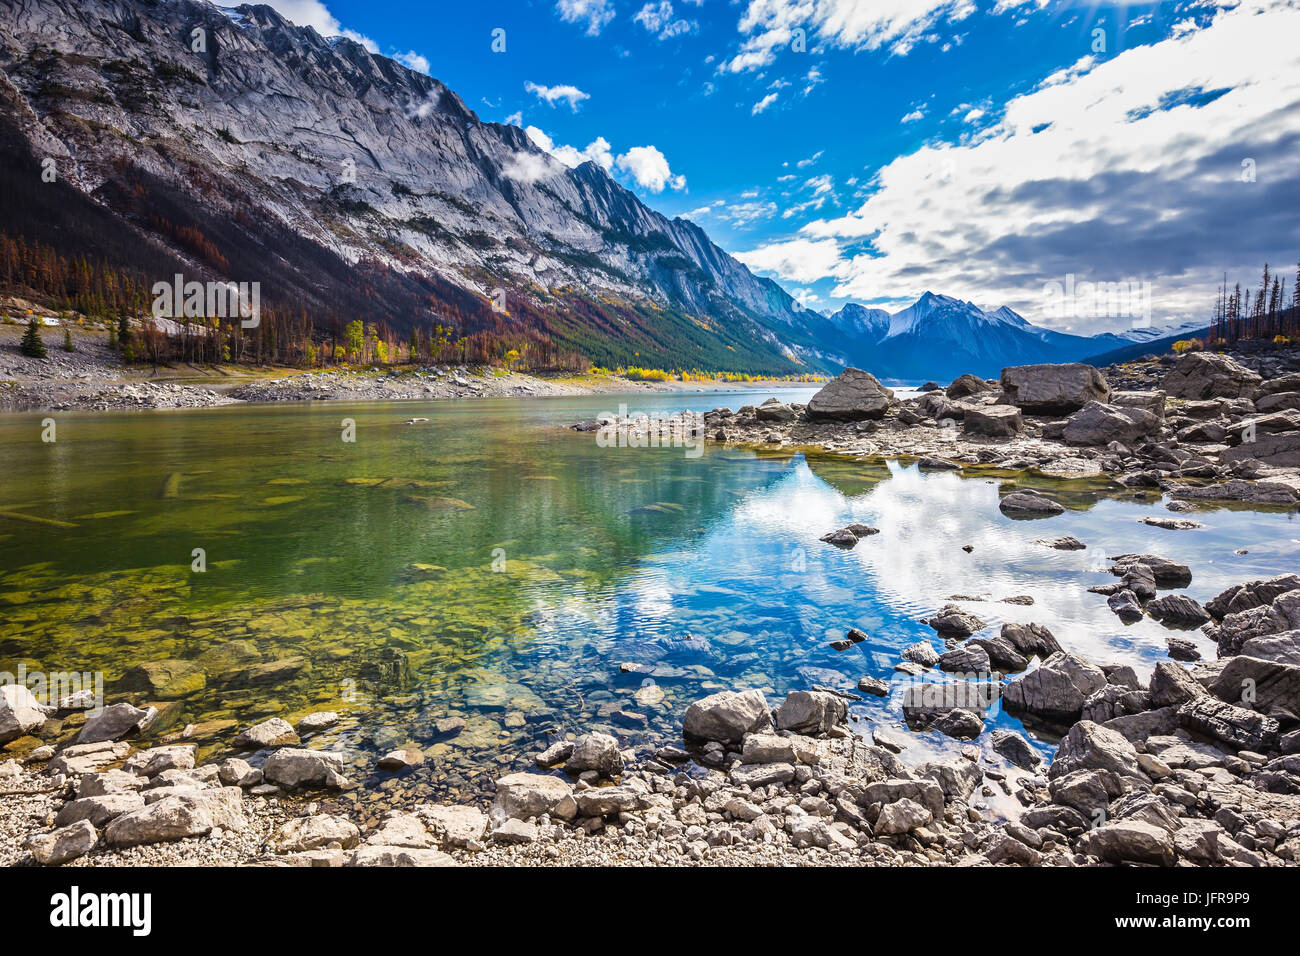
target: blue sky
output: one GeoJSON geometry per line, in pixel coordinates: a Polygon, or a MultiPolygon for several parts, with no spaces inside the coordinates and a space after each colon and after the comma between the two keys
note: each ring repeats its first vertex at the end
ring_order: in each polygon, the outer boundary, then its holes
{"type": "Polygon", "coordinates": [[[271,4],[297,23],[363,36],[372,48],[443,80],[486,120],[521,124],[537,142],[573,164],[590,157],[664,214],[688,216],[757,272],[774,277],[811,308],[826,309],[851,301],[897,308],[929,289],[989,305],[1010,304],[1035,321],[1078,332],[1123,327],[1128,320],[1077,312],[1058,318],[1040,316],[1044,283],[1064,280],[1150,283],[1156,324],[1201,316],[1222,273],[1250,282],[1265,259],[1294,272],[1300,241],[1300,13],[1294,0],[1206,0],[1157,4],[1030,0],[534,0],[423,3],[401,0],[278,0],[271,4]],[[493,51],[495,30],[504,30],[504,52],[493,51]]]}

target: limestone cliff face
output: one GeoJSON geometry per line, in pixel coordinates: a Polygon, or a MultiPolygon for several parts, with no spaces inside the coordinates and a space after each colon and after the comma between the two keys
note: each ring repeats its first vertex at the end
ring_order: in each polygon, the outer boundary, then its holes
{"type": "Polygon", "coordinates": [[[770,364],[800,354],[818,363],[821,318],[803,310],[775,283],[754,276],[687,219],[666,219],[591,163],[571,169],[532,144],[520,128],[484,122],[443,84],[342,38],[324,38],[262,5],[227,8],[183,0],[0,0],[0,114],[34,159],[54,158],[64,183],[120,216],[124,225],[202,270],[249,282],[261,268],[284,298],[319,299],[338,266],[363,263],[400,287],[462,290],[485,303],[494,288],[505,288],[508,308],[531,315],[562,310],[578,296],[588,305],[571,338],[619,341],[621,324],[633,327],[627,342],[653,334],[657,314],[666,334],[714,335],[716,343],[691,341],[701,351],[751,352],[770,364]],[[181,225],[191,225],[218,246],[222,256],[205,255],[201,242],[186,243],[181,225]],[[624,306],[641,311],[640,323],[617,311],[624,306]]]}

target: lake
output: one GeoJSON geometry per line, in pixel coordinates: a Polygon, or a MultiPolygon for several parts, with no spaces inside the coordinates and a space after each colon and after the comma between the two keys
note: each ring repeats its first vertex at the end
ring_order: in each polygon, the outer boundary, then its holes
{"type": "MultiPolygon", "coordinates": [[[[375,790],[393,782],[372,770],[376,754],[401,746],[418,746],[430,759],[412,778],[430,792],[483,793],[500,773],[529,767],[537,751],[565,733],[607,729],[634,747],[677,741],[687,704],[715,690],[760,686],[773,698],[818,683],[851,691],[864,675],[891,679],[894,693],[853,704],[856,727],[901,726],[899,651],[921,638],[944,646],[921,620],[958,593],[987,599],[962,605],[994,628],[1006,620],[1047,624],[1064,647],[1100,663],[1131,663],[1144,678],[1166,654],[1167,629],[1150,619],[1126,628],[1088,586],[1112,581],[1104,556],[1144,550],[1186,562],[1195,576],[1186,593],[1203,602],[1231,584],[1295,570],[1300,552],[1295,515],[1244,510],[1205,510],[1201,531],[1168,531],[1139,523],[1144,514],[1168,515],[1159,501],[1107,484],[968,470],[965,476],[793,451],[758,453],[710,446],[699,458],[671,448],[606,448],[563,425],[620,409],[658,414],[761,402],[772,393],[748,391],[519,400],[244,406],[172,412],[0,416],[0,609],[0,671],[103,671],[110,702],[125,697],[160,707],[159,735],[190,725],[203,754],[224,752],[237,728],[276,714],[292,721],[311,710],[338,710],[345,720],[317,744],[346,750],[350,776],[375,790]],[[1012,481],[1056,492],[1071,510],[1047,521],[1013,521],[997,510],[999,484],[1012,481]],[[817,539],[854,520],[881,531],[845,552],[817,539]],[[1059,552],[1033,542],[1070,533],[1088,543],[1087,551],[1059,552]],[[854,626],[870,639],[841,653],[828,645],[854,626]],[[40,440],[44,417],[57,419],[57,441],[40,440]],[[1032,607],[1000,602],[1012,595],[1032,595],[1032,607]]],[[[918,734],[903,756],[910,762],[961,745],[934,734],[918,734]]],[[[1019,721],[995,709],[987,727],[1022,729],[1019,721]]],[[[778,392],[786,401],[806,401],[813,388],[778,392]]],[[[1028,734],[1046,754],[1055,740],[1028,734]]],[[[1214,645],[1193,630],[1207,658],[1214,645]]]]}

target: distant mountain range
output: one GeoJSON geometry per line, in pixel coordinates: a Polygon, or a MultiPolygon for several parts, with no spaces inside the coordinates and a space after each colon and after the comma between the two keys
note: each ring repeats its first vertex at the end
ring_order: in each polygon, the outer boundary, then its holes
{"type": "Polygon", "coordinates": [[[328,334],[352,319],[381,322],[404,334],[450,324],[458,336],[478,334],[497,355],[519,342],[537,345],[536,354],[580,355],[598,364],[767,373],[833,372],[854,364],[893,380],[946,379],[967,371],[994,376],[1004,365],[1079,359],[1138,341],[1152,330],[1088,338],[1042,330],[1006,307],[988,313],[968,302],[929,293],[897,314],[850,304],[829,316],[804,308],[773,280],[756,276],[692,222],[656,213],[592,161],[571,168],[537,147],[519,127],[484,122],[442,83],[344,39],[294,25],[267,5],[220,7],[197,0],[0,0],[6,10],[0,42],[0,237],[39,244],[73,280],[83,259],[116,272],[115,285],[146,289],[180,271],[188,279],[260,282],[263,307],[328,334]]]}
{"type": "Polygon", "coordinates": [[[1118,349],[1152,343],[1199,327],[1194,324],[1171,328],[1141,327],[1124,332],[1087,336],[1071,335],[1036,326],[1007,306],[989,311],[962,300],[926,291],[914,304],[896,313],[849,304],[826,318],[837,333],[844,362],[868,369],[884,380],[909,381],[926,378],[945,381],[967,372],[983,376],[996,376],[1004,366],[1081,361],[1118,349]]]}

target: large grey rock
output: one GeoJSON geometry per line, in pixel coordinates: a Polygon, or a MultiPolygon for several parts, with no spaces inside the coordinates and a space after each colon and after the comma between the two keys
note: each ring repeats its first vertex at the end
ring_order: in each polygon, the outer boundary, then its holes
{"type": "Polygon", "coordinates": [[[1094,770],[1077,770],[1064,774],[1059,774],[1050,778],[1049,793],[1054,803],[1072,808],[1088,819],[1097,820],[1104,817],[1110,801],[1123,793],[1123,784],[1119,777],[1110,771],[1094,770]]]}
{"type": "Polygon", "coordinates": [[[739,743],[747,733],[758,732],[772,727],[770,711],[763,693],[755,688],[744,692],[722,691],[694,702],[687,709],[683,719],[683,736],[689,741],[714,741],[724,743],[739,743]]]}
{"type": "Polygon", "coordinates": [[[168,770],[189,770],[195,768],[195,745],[168,745],[140,751],[130,756],[123,766],[124,771],[146,777],[153,777],[168,770]]]}
{"type": "Polygon", "coordinates": [[[331,711],[318,711],[306,715],[300,719],[297,725],[297,730],[300,735],[307,735],[321,732],[338,724],[340,720],[338,713],[331,711]]]}
{"type": "Polygon", "coordinates": [[[85,855],[98,843],[98,833],[93,825],[87,820],[80,821],[47,833],[34,834],[25,841],[24,845],[37,863],[44,866],[57,865],[85,855]]]}
{"type": "Polygon", "coordinates": [[[639,807],[639,793],[627,786],[616,786],[612,787],[598,787],[580,791],[574,795],[579,815],[585,817],[611,817],[621,813],[632,813],[639,807]]]}
{"type": "Polygon", "coordinates": [[[934,818],[933,813],[925,807],[905,797],[882,807],[874,828],[875,834],[881,836],[901,835],[931,823],[934,818]]]}
{"type": "Polygon", "coordinates": [[[1007,640],[1017,652],[1027,658],[1037,657],[1043,660],[1063,650],[1047,626],[1033,623],[1023,624],[1008,622],[1001,627],[1000,638],[1007,640]]]}
{"type": "Polygon", "coordinates": [[[1200,400],[1221,397],[1235,398],[1251,396],[1262,381],[1260,376],[1226,355],[1207,352],[1190,352],[1183,356],[1164,377],[1162,388],[1171,397],[1200,400]]]}
{"type": "Polygon", "coordinates": [[[327,814],[315,814],[310,816],[292,819],[280,825],[268,842],[277,853],[301,852],[328,846],[333,842],[345,849],[355,847],[360,841],[360,832],[354,824],[345,819],[327,814]]]}
{"type": "Polygon", "coordinates": [[[1117,555],[1110,559],[1116,563],[1110,568],[1110,573],[1120,576],[1126,575],[1137,566],[1144,566],[1150,569],[1151,575],[1156,585],[1162,589],[1188,587],[1192,580],[1192,572],[1188,566],[1161,556],[1150,554],[1129,554],[1117,555]]]}
{"type": "Polygon", "coordinates": [[[1185,668],[1176,663],[1165,661],[1157,663],[1149,683],[1148,700],[1152,708],[1175,707],[1201,696],[1205,696],[1208,692],[1185,668]]]}
{"type": "Polygon", "coordinates": [[[119,702],[103,709],[99,714],[90,716],[77,736],[77,743],[84,744],[120,740],[128,735],[147,728],[157,718],[157,711],[154,707],[138,708],[124,702],[119,702]]]}
{"type": "Polygon", "coordinates": [[[460,865],[453,857],[439,850],[428,848],[422,849],[390,846],[364,845],[352,851],[344,865],[351,867],[455,867],[460,865]]]}
{"type": "Polygon", "coordinates": [[[1237,478],[1207,486],[1180,486],[1167,489],[1172,498],[1184,500],[1234,501],[1267,504],[1294,505],[1300,502],[1300,492],[1289,485],[1279,482],[1257,481],[1237,478]]]}
{"type": "Polygon", "coordinates": [[[488,821],[487,816],[475,807],[460,805],[441,805],[425,804],[416,808],[415,812],[424,822],[437,841],[445,846],[466,848],[478,845],[486,832],[488,821]]]}
{"type": "Polygon", "coordinates": [[[1027,713],[1053,720],[1070,721],[1079,718],[1086,701],[1091,695],[1107,684],[1105,673],[1098,667],[1075,655],[1060,652],[1049,657],[1035,670],[1010,683],[1003,694],[1009,710],[1027,713]]]}
{"type": "Polygon", "coordinates": [[[106,842],[114,846],[125,847],[169,841],[208,834],[216,827],[228,830],[242,830],[248,825],[235,801],[241,792],[236,788],[222,788],[214,791],[190,792],[167,796],[140,809],[118,816],[109,823],[104,832],[106,842]]]}
{"type": "Polygon", "coordinates": [[[926,807],[937,820],[943,817],[945,801],[943,790],[935,781],[926,779],[916,780],[896,778],[870,783],[863,788],[858,800],[859,805],[865,807],[882,804],[887,805],[906,799],[926,807]]]}
{"type": "Polygon", "coordinates": [[[35,698],[26,686],[15,683],[0,684],[0,746],[41,728],[46,719],[46,715],[35,698]]]}
{"type": "Polygon", "coordinates": [[[572,796],[573,789],[564,779],[554,776],[522,772],[508,775],[497,780],[495,806],[509,817],[524,819],[549,813],[564,799],[572,796]]]}
{"type": "Polygon", "coordinates": [[[54,817],[56,826],[63,827],[84,819],[97,827],[101,827],[117,816],[142,808],[145,804],[143,796],[136,791],[124,791],[94,796],[81,797],[67,802],[54,817]]]}
{"type": "Polygon", "coordinates": [[[1001,498],[998,508],[1009,517],[1020,519],[1046,518],[1061,514],[1066,510],[1063,506],[1042,494],[1028,489],[1021,489],[1012,492],[1001,498]]]}
{"type": "Polygon", "coordinates": [[[1247,656],[1243,654],[1228,660],[1223,668],[1209,685],[1209,691],[1221,700],[1236,704],[1248,696],[1252,709],[1282,720],[1293,720],[1300,715],[1300,667],[1247,656]]]}
{"type": "Polygon", "coordinates": [[[1211,617],[1199,603],[1185,594],[1164,596],[1147,604],[1146,610],[1154,618],[1167,626],[1188,629],[1198,627],[1210,621],[1211,617]]]}
{"type": "Polygon", "coordinates": [[[1104,376],[1094,367],[1080,363],[1054,365],[1050,364],[1029,365],[1004,368],[1001,374],[1001,387],[1009,402],[1028,412],[1044,415],[1058,415],[1078,410],[1090,402],[1107,402],[1112,394],[1104,376]]]}
{"type": "Polygon", "coordinates": [[[883,386],[871,373],[855,368],[847,368],[811,398],[806,409],[809,418],[849,421],[881,418],[895,402],[893,391],[883,386]]]}
{"type": "Polygon", "coordinates": [[[916,767],[915,773],[918,778],[932,779],[940,786],[946,801],[965,801],[969,799],[983,779],[983,771],[977,763],[964,757],[960,757],[949,760],[924,762],[916,767]]]}
{"type": "Polygon", "coordinates": [[[991,738],[993,750],[1016,766],[1026,770],[1033,771],[1042,761],[1042,757],[1027,741],[1023,736],[1013,731],[999,730],[992,733],[991,738]]]}
{"type": "Polygon", "coordinates": [[[1257,580],[1230,587],[1205,604],[1208,612],[1220,621],[1229,614],[1253,609],[1258,607],[1271,605],[1274,600],[1287,592],[1300,589],[1300,574],[1287,574],[1265,580],[1257,580]]]}
{"type": "Polygon", "coordinates": [[[1121,820],[1107,823],[1084,834],[1078,846],[1081,852],[1114,864],[1137,863],[1161,866],[1173,866],[1178,859],[1171,834],[1158,826],[1138,820],[1121,820]]]}
{"type": "Polygon", "coordinates": [[[1284,632],[1252,638],[1243,642],[1240,648],[1241,655],[1300,667],[1300,630],[1291,630],[1284,632]]]}
{"type": "Polygon", "coordinates": [[[1280,725],[1276,719],[1223,701],[1207,695],[1189,701],[1179,706],[1178,713],[1182,726],[1221,741],[1235,750],[1266,751],[1276,747],[1280,725]]]}
{"type": "Polygon", "coordinates": [[[248,762],[238,758],[227,758],[218,763],[218,777],[222,784],[229,786],[251,787],[260,784],[263,779],[262,769],[252,767],[248,762]]]}
{"type": "Polygon", "coordinates": [[[304,788],[322,788],[330,785],[333,779],[343,771],[343,756],[335,752],[310,750],[295,748],[283,748],[276,751],[267,759],[263,768],[264,779],[268,782],[291,789],[304,788]]]}
{"type": "Polygon", "coordinates": [[[848,711],[847,702],[837,695],[819,691],[794,691],[789,693],[776,714],[776,726],[778,730],[786,730],[810,736],[822,735],[846,721],[848,711]]]}
{"type": "Polygon", "coordinates": [[[110,770],[103,772],[94,772],[83,774],[76,785],[76,794],[78,798],[100,796],[116,793],[135,792],[141,790],[147,781],[140,776],[120,770],[110,770]]]}
{"type": "Polygon", "coordinates": [[[992,390],[994,386],[990,385],[987,381],[972,374],[966,373],[957,377],[948,387],[945,392],[947,398],[956,400],[992,390]]]}
{"type": "Polygon", "coordinates": [[[1061,742],[1049,771],[1049,776],[1055,778],[1080,770],[1098,770],[1107,771],[1121,778],[1131,778],[1145,783],[1148,779],[1140,767],[1136,750],[1131,742],[1117,732],[1089,721],[1081,721],[1073,725],[1061,742]]]}
{"type": "Polygon", "coordinates": [[[579,736],[573,743],[573,749],[565,765],[567,771],[577,774],[587,771],[597,771],[601,776],[611,777],[622,773],[624,761],[616,739],[608,734],[598,733],[589,733],[579,736]]]}
{"type": "Polygon", "coordinates": [[[78,777],[83,774],[97,772],[127,756],[131,748],[127,742],[101,741],[87,744],[73,744],[62,749],[47,765],[47,771],[52,774],[61,774],[67,777],[78,777]]]}
{"type": "Polygon", "coordinates": [[[784,423],[793,421],[796,417],[795,411],[788,405],[772,397],[756,408],[755,414],[758,421],[784,423]]]}
{"type": "Polygon", "coordinates": [[[796,760],[795,746],[789,737],[773,734],[760,734],[748,734],[744,739],[742,753],[742,764],[758,764],[783,763],[793,764],[796,760]]]}
{"type": "Polygon", "coordinates": [[[1246,462],[1254,459],[1266,465],[1279,468],[1291,468],[1300,467],[1300,431],[1287,431],[1289,432],[1257,434],[1253,441],[1243,443],[1222,452],[1220,456],[1223,462],[1230,465],[1239,462],[1246,462]]]}
{"type": "Polygon", "coordinates": [[[1220,656],[1225,657],[1237,654],[1245,643],[1254,638],[1284,633],[1291,630],[1300,629],[1300,590],[1285,592],[1274,599],[1270,604],[1228,614],[1217,626],[1207,626],[1204,631],[1217,643],[1220,656]]]}
{"type": "Polygon", "coordinates": [[[939,661],[939,668],[947,672],[961,674],[988,674],[991,667],[989,655],[984,648],[974,644],[967,644],[948,651],[941,655],[939,661]]]}
{"type": "Polygon", "coordinates": [[[993,405],[967,408],[963,420],[965,434],[982,437],[1012,437],[1021,433],[1024,429],[1024,421],[1019,408],[1007,405],[993,405]]]}
{"type": "Polygon", "coordinates": [[[1115,442],[1131,445],[1158,434],[1162,421],[1152,413],[1134,406],[1114,406],[1096,402],[1091,402],[1070,417],[1061,435],[1068,444],[1079,446],[1100,446],[1115,442]]]}
{"type": "Polygon", "coordinates": [[[968,637],[986,627],[985,622],[955,605],[949,604],[941,608],[933,617],[925,619],[925,623],[932,627],[940,637],[958,639],[968,637]]]}

